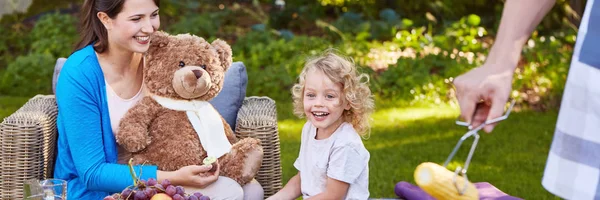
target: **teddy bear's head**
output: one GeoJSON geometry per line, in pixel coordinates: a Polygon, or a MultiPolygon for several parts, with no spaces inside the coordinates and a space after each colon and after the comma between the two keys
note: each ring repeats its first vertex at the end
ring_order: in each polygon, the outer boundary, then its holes
{"type": "Polygon", "coordinates": [[[200,37],[188,34],[172,35],[160,31],[153,34],[148,52],[147,61],[147,65],[144,70],[145,83],[148,90],[152,94],[173,99],[188,100],[202,100],[207,101],[215,97],[221,90],[223,86],[224,75],[226,71],[232,63],[232,51],[229,45],[225,42],[218,39],[210,43],[200,37]]]}

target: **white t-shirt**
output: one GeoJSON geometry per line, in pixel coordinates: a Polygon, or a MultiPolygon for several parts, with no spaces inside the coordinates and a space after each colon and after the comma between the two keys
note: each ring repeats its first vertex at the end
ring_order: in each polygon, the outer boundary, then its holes
{"type": "MultiPolygon", "coordinates": [[[[141,88],[136,95],[128,99],[124,99],[118,96],[114,91],[110,85],[105,81],[108,107],[111,125],[112,131],[116,135],[119,129],[119,123],[126,113],[132,107],[144,97],[144,86],[143,82],[141,88]]],[[[117,144],[118,156],[118,163],[123,164],[127,164],[132,155],[126,150],[124,148],[117,144]]]]}
{"type": "Polygon", "coordinates": [[[299,155],[294,163],[294,167],[300,171],[301,185],[301,191],[304,198],[308,198],[323,192],[326,188],[326,182],[328,177],[350,184],[345,199],[368,199],[369,195],[368,184],[368,174],[369,176],[368,163],[370,158],[370,154],[364,146],[360,136],[355,130],[351,124],[345,122],[328,138],[320,140],[315,139],[316,133],[316,127],[309,122],[304,125],[302,132],[301,145],[299,155]]]}

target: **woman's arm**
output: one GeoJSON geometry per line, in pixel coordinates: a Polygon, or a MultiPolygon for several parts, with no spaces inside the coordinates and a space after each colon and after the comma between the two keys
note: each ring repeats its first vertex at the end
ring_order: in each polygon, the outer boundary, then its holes
{"type": "Polygon", "coordinates": [[[317,200],[324,199],[322,200],[335,199],[343,199],[346,195],[348,191],[349,187],[349,184],[332,178],[328,178],[326,184],[326,188],[323,192],[309,198],[309,199],[313,200],[317,200]]]}
{"type": "Polygon", "coordinates": [[[298,172],[295,176],[290,179],[284,187],[283,189],[282,189],[274,195],[268,198],[268,200],[280,200],[295,199],[301,196],[301,187],[300,189],[301,183],[300,172],[298,172]]]}
{"type": "MultiPolygon", "coordinates": [[[[102,104],[97,100],[101,99],[101,91],[98,91],[101,86],[93,85],[100,81],[92,74],[95,72],[85,72],[93,63],[84,61],[77,66],[66,66],[61,73],[60,79],[57,86],[56,97],[59,110],[59,138],[64,137],[62,145],[59,141],[58,151],[69,151],[65,155],[70,154],[73,163],[69,163],[62,167],[72,168],[76,171],[78,177],[88,190],[111,192],[118,192],[133,183],[128,166],[108,162],[112,159],[116,159],[116,155],[107,155],[105,151],[106,145],[116,145],[114,141],[107,141],[107,136],[103,134],[102,123],[110,123],[102,119],[102,104]],[[110,160],[108,156],[114,156],[110,160]]],[[[136,174],[141,175],[140,179],[146,179],[151,177],[156,178],[156,166],[149,166],[135,166],[136,174]]]]}

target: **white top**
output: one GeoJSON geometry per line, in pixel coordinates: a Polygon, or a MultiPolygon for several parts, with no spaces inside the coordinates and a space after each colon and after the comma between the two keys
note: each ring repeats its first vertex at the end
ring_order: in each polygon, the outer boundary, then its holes
{"type": "MultiPolygon", "coordinates": [[[[126,112],[138,102],[143,99],[144,95],[144,88],[145,88],[143,83],[138,92],[138,93],[131,98],[127,99],[124,99],[118,96],[109,84],[105,81],[107,97],[107,101],[112,131],[116,135],[119,129],[119,124],[126,112]]],[[[118,156],[118,163],[126,164],[131,157],[131,153],[126,150],[117,144],[118,156]]]]}
{"type": "Polygon", "coordinates": [[[300,171],[301,185],[301,191],[304,199],[322,193],[326,188],[326,181],[328,177],[350,184],[347,195],[344,199],[368,199],[369,195],[368,185],[369,183],[368,174],[369,176],[368,163],[370,158],[370,154],[364,146],[360,136],[355,130],[351,124],[345,122],[328,138],[320,140],[315,139],[316,133],[316,127],[307,121],[302,130],[301,145],[299,155],[294,163],[294,167],[300,171]]]}

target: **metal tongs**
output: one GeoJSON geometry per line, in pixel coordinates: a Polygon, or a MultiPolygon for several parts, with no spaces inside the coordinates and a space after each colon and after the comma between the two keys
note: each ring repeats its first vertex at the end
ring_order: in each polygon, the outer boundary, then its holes
{"type": "Polygon", "coordinates": [[[507,119],[515,103],[514,99],[510,105],[506,112],[503,116],[490,120],[488,120],[476,127],[474,127],[469,123],[458,120],[456,122],[457,125],[466,126],[470,130],[462,136],[454,148],[449,156],[446,160],[443,166],[446,167],[455,155],[459,148],[465,140],[471,137],[475,137],[463,168],[459,166],[456,168],[454,177],[453,178],[453,183],[460,195],[464,194],[466,190],[468,185],[467,171],[468,168],[476,147],[480,136],[479,137],[478,131],[482,129],[487,125],[499,122],[503,120],[507,119]],[[461,189],[456,180],[458,175],[462,175],[466,181],[463,188],[461,189]]]}

